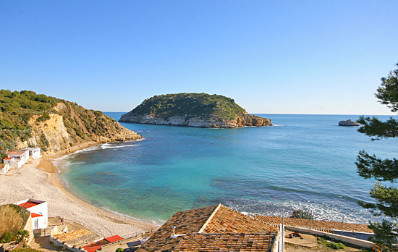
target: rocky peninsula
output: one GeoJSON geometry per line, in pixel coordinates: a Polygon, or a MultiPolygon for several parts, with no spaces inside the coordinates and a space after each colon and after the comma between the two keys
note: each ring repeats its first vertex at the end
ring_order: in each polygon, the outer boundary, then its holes
{"type": "Polygon", "coordinates": [[[232,99],[221,95],[211,95],[203,93],[180,93],[176,94],[158,95],[145,100],[138,106],[131,111],[121,116],[119,122],[127,122],[147,124],[167,125],[180,126],[210,128],[234,128],[248,126],[272,126],[270,119],[264,118],[249,114],[232,99]]]}

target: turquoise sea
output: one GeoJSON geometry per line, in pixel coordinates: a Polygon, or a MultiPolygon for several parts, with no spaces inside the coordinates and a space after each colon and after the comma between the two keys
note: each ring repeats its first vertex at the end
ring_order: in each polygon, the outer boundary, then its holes
{"type": "MultiPolygon", "coordinates": [[[[209,129],[122,123],[122,125],[141,134],[145,140],[118,144],[106,144],[81,151],[56,161],[57,166],[62,168],[62,176],[72,191],[84,199],[99,206],[128,215],[158,222],[166,220],[176,211],[215,204],[220,202],[242,212],[289,216],[293,210],[300,209],[312,211],[316,218],[327,220],[365,222],[371,215],[357,204],[357,200],[371,200],[368,195],[374,181],[361,178],[356,173],[355,160],[359,150],[363,150],[380,155],[385,158],[392,157],[398,153],[398,145],[392,140],[371,141],[369,137],[357,132],[357,127],[337,127],[338,121],[350,118],[354,120],[360,116],[334,115],[261,115],[270,118],[275,127],[250,127],[235,129],[209,129]]],[[[118,121],[122,113],[105,113],[118,121]]],[[[382,119],[386,119],[390,116],[377,116],[382,119]]]]}

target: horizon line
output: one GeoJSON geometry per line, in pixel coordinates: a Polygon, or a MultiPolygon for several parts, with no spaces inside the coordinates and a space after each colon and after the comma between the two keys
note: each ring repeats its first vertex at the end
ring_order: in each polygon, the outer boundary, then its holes
{"type": "MultiPolygon", "coordinates": [[[[327,113],[323,114],[319,113],[247,113],[253,115],[260,114],[279,115],[340,115],[344,116],[345,115],[350,116],[348,115],[357,116],[362,116],[360,115],[367,116],[398,116],[398,114],[341,114],[335,113],[337,114],[331,113],[327,113]]],[[[107,113],[127,113],[130,111],[124,112],[126,111],[102,111],[100,112],[107,113]]]]}

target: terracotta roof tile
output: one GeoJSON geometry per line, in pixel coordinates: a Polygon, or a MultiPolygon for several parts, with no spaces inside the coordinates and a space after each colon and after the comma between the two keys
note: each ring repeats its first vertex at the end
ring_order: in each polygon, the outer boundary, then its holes
{"type": "Polygon", "coordinates": [[[175,248],[174,251],[269,251],[272,247],[275,234],[246,233],[205,234],[201,233],[197,233],[182,238],[181,240],[175,248]]]}
{"type": "Polygon", "coordinates": [[[202,233],[262,233],[271,232],[269,231],[277,232],[277,229],[270,225],[261,222],[249,216],[243,214],[237,211],[231,209],[222,205],[220,207],[211,220],[206,226],[202,233]]]}
{"type": "Polygon", "coordinates": [[[249,251],[267,251],[276,236],[277,230],[273,227],[256,220],[255,219],[221,205],[219,205],[178,212],[174,215],[158,230],[137,250],[138,252],[151,251],[238,251],[245,248],[249,251]],[[175,232],[176,236],[173,237],[173,225],[175,228],[175,232]],[[214,249],[218,246],[224,249],[214,249]]]}
{"type": "MultiPolygon", "coordinates": [[[[341,230],[361,232],[369,233],[373,233],[373,231],[367,227],[369,226],[365,224],[346,223],[327,221],[316,220],[312,220],[295,218],[285,218],[284,223],[287,226],[292,226],[310,228],[321,230],[341,230]]],[[[282,217],[266,216],[258,215],[254,217],[260,221],[266,224],[273,225],[278,225],[282,223],[282,217]]]]}
{"type": "Polygon", "coordinates": [[[114,236],[105,238],[105,240],[106,240],[111,243],[125,239],[117,235],[114,236]]]}
{"type": "Polygon", "coordinates": [[[171,252],[177,244],[182,237],[170,238],[173,233],[173,225],[175,228],[175,234],[187,234],[191,233],[198,232],[203,225],[213,212],[216,209],[217,205],[177,212],[163,225],[144,243],[138,251],[153,251],[157,250],[164,251],[170,250],[171,252]]]}

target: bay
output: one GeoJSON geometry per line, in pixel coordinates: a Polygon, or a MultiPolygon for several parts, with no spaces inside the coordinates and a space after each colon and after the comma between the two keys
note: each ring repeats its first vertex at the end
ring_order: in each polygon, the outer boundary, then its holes
{"type": "MultiPolygon", "coordinates": [[[[357,132],[357,127],[337,127],[338,120],[356,119],[360,116],[352,115],[271,115],[261,115],[270,118],[275,127],[250,127],[234,129],[212,129],[121,123],[127,128],[137,132],[145,138],[141,141],[116,144],[106,144],[81,151],[58,160],[56,164],[62,168],[62,176],[72,191],[84,199],[99,206],[128,215],[161,223],[177,211],[198,207],[221,203],[240,211],[249,213],[288,216],[296,209],[312,211],[317,219],[358,222],[366,222],[372,216],[357,204],[358,200],[370,201],[369,192],[375,181],[359,177],[354,163],[359,150],[366,150],[386,158],[394,157],[398,150],[398,145],[391,139],[372,141],[366,136],[357,132]]],[[[118,120],[123,113],[110,112],[106,115],[118,120]]],[[[386,121],[390,116],[376,116],[386,121]]]]}

